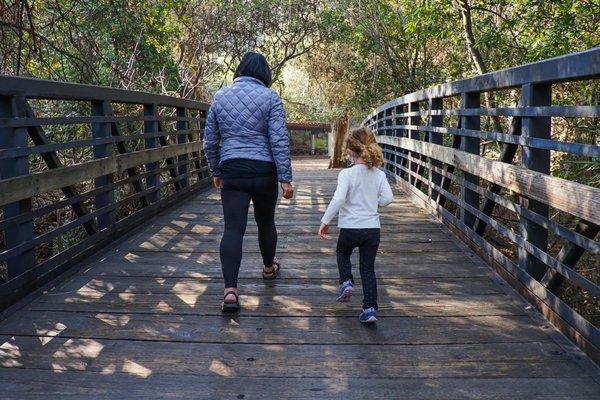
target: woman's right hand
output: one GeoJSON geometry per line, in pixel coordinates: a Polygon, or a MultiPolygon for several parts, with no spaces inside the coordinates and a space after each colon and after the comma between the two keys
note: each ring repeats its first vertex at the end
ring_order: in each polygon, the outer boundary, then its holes
{"type": "Polygon", "coordinates": [[[282,181],[281,186],[283,192],[282,196],[286,199],[290,199],[292,198],[294,193],[294,189],[291,183],[287,182],[283,182],[282,181]]]}
{"type": "Polygon", "coordinates": [[[221,178],[220,176],[218,177],[213,177],[213,183],[216,189],[221,189],[221,178]]]}

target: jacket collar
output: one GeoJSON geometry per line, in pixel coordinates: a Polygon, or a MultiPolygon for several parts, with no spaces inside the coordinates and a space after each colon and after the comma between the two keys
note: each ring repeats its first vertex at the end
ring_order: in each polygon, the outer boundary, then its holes
{"type": "Polygon", "coordinates": [[[233,82],[234,84],[238,82],[252,82],[260,84],[260,85],[265,86],[265,84],[261,81],[260,80],[253,77],[247,76],[241,76],[239,77],[234,79],[233,82]]]}

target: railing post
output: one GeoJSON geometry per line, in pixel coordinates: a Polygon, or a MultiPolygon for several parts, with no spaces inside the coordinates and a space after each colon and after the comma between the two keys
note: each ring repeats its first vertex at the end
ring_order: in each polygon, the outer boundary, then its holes
{"type": "MultiPolygon", "coordinates": [[[[198,113],[202,119],[200,121],[196,122],[198,131],[196,138],[197,141],[204,142],[204,132],[206,124],[207,115],[207,111],[201,109],[198,113]]],[[[210,172],[204,173],[204,169],[208,168],[208,161],[202,145],[199,153],[200,159],[200,165],[202,169],[198,174],[199,179],[203,179],[206,177],[210,177],[210,172]]],[[[330,137],[331,149],[332,149],[330,158],[333,154],[334,137],[333,132],[334,129],[332,125],[332,129],[330,137]]],[[[193,140],[193,137],[189,135],[188,139],[193,140]]]]}
{"type": "MultiPolygon", "coordinates": [[[[428,103],[428,108],[430,111],[443,109],[443,99],[439,98],[429,98],[428,103]]],[[[428,124],[431,127],[443,127],[443,115],[429,115],[428,124]]],[[[429,168],[428,176],[431,181],[438,186],[441,186],[442,176],[440,173],[436,172],[429,168]]],[[[430,131],[429,134],[429,141],[432,143],[441,145],[443,142],[443,138],[442,133],[430,131]]],[[[430,185],[429,190],[429,197],[437,202],[438,200],[439,192],[430,185]]],[[[435,167],[442,168],[442,163],[439,161],[431,158],[428,162],[435,167]]]]}
{"type": "Polygon", "coordinates": [[[393,108],[389,108],[385,110],[385,114],[384,115],[386,119],[384,124],[385,126],[384,135],[387,136],[391,136],[394,130],[389,128],[394,124],[393,118],[394,120],[394,110],[393,108]]]}
{"type": "MultiPolygon", "coordinates": [[[[394,124],[394,108],[387,108],[384,112],[384,116],[385,120],[384,125],[385,127],[383,132],[384,136],[393,136],[393,129],[389,128],[394,124]]],[[[382,147],[384,155],[384,160],[389,161],[395,160],[395,156],[387,152],[388,148],[387,146],[382,147]]],[[[394,172],[397,170],[390,164],[386,162],[385,168],[390,172],[394,172]]]]}
{"type": "MultiPolygon", "coordinates": [[[[417,175],[419,165],[412,160],[414,159],[418,159],[420,154],[412,152],[407,153],[407,158],[410,154],[410,171],[417,175]]],[[[410,116],[408,120],[409,120],[409,125],[414,126],[419,126],[421,120],[420,116],[410,116]]],[[[415,129],[409,129],[408,134],[411,139],[420,140],[420,132],[415,129]]],[[[409,104],[409,112],[419,112],[419,102],[413,102],[409,104]]],[[[419,182],[420,182],[415,176],[409,175],[408,179],[412,186],[418,186],[419,182]]]]}
{"type": "MultiPolygon", "coordinates": [[[[109,116],[112,112],[112,108],[110,102],[106,101],[91,101],[91,112],[92,116],[109,116]]],[[[94,122],[92,125],[92,136],[95,138],[104,138],[112,136],[111,128],[111,124],[106,122],[94,122]]],[[[116,220],[115,210],[114,209],[102,214],[97,217],[97,225],[100,230],[107,228],[114,224],[116,220]]],[[[114,190],[110,190],[96,195],[95,200],[96,210],[114,203],[114,190]]],[[[112,143],[93,145],[93,154],[95,160],[112,156],[112,143]]],[[[95,177],[95,187],[100,188],[113,182],[113,174],[95,177]]]]}
{"type": "MultiPolygon", "coordinates": [[[[181,131],[187,130],[189,126],[188,121],[184,120],[178,120],[176,124],[176,130],[181,131]]],[[[188,164],[186,163],[178,166],[178,175],[181,176],[188,173],[188,164]]],[[[187,133],[177,133],[177,143],[186,143],[188,138],[187,133]]],[[[176,113],[178,118],[185,118],[187,115],[186,109],[182,107],[177,107],[176,113]]],[[[189,177],[187,176],[180,180],[180,188],[188,186],[189,182],[189,177]]],[[[178,163],[184,162],[188,160],[188,154],[183,154],[177,157],[178,163]]]]}
{"type": "MultiPolygon", "coordinates": [[[[400,164],[400,165],[405,168],[401,168],[400,173],[401,178],[406,180],[410,180],[406,175],[410,175],[405,172],[409,165],[408,159],[409,155],[408,150],[400,150],[400,154],[402,154],[402,158],[400,164]]],[[[406,127],[400,131],[400,137],[408,137],[406,127]]],[[[402,112],[404,113],[408,111],[408,105],[404,104],[402,106],[402,112]]],[[[407,120],[408,121],[407,117],[402,117],[402,125],[408,125],[407,120]]]]}
{"type": "MultiPolygon", "coordinates": [[[[144,104],[144,116],[153,118],[154,119],[144,121],[144,133],[150,134],[154,134],[158,133],[157,107],[156,104],[144,104]]],[[[150,172],[159,168],[159,162],[152,162],[145,164],[146,173],[147,172],[151,173],[146,178],[146,188],[149,189],[157,186],[159,178],[156,173],[152,173],[150,172]]],[[[145,138],[145,149],[157,148],[157,137],[145,138]]],[[[155,203],[158,199],[158,191],[155,191],[148,194],[148,199],[149,203],[155,203]]]]}
{"type": "MultiPolygon", "coordinates": [[[[461,109],[465,109],[480,108],[480,93],[477,92],[461,93],[461,109]]],[[[461,142],[460,149],[469,153],[480,155],[480,138],[476,138],[463,136],[461,142]]],[[[462,186],[461,191],[461,197],[464,202],[472,207],[479,208],[479,196],[477,192],[462,186]]],[[[462,129],[480,130],[480,116],[461,116],[461,125],[462,129]]],[[[461,219],[464,224],[472,229],[477,218],[473,214],[461,207],[461,219]]],[[[479,179],[477,175],[464,172],[465,180],[479,186],[479,179]]]]}
{"type": "MultiPolygon", "coordinates": [[[[190,132],[188,134],[188,142],[201,142],[203,139],[202,129],[204,129],[204,126],[202,122],[194,118],[194,122],[193,129],[191,124],[188,123],[188,127],[190,128],[190,132]]],[[[200,151],[196,151],[192,153],[192,157],[196,158],[194,165],[198,171],[196,174],[199,180],[204,179],[204,170],[203,170],[205,161],[204,152],[203,154],[202,146],[200,146],[200,151]]],[[[205,112],[201,110],[194,110],[196,117],[203,116],[205,112]]]]}
{"type": "MultiPolygon", "coordinates": [[[[6,228],[4,232],[5,249],[9,250],[33,239],[33,221],[29,219],[20,223],[16,223],[6,228]]],[[[36,262],[35,248],[24,251],[6,260],[8,280],[35,266],[36,262]]],[[[6,179],[29,174],[29,158],[25,155],[0,160],[0,179],[6,179]]],[[[0,131],[0,149],[7,149],[27,146],[27,127],[20,128],[2,127],[0,131]]],[[[14,97],[0,97],[0,118],[23,118],[27,116],[17,106],[18,99],[14,97]]],[[[32,200],[28,198],[14,203],[3,205],[3,215],[5,219],[17,216],[32,210],[32,200]]]]}
{"type": "MultiPolygon", "coordinates": [[[[396,149],[393,154],[389,155],[390,159],[394,161],[394,165],[389,167],[394,173],[395,177],[398,177],[400,174],[399,162],[398,149],[396,149]]],[[[402,120],[396,115],[402,113],[401,106],[395,105],[393,111],[393,125],[400,125],[402,120]]],[[[400,137],[400,130],[396,127],[392,132],[392,137],[400,137]]]]}
{"type": "MultiPolygon", "coordinates": [[[[397,126],[401,124],[400,118],[397,116],[402,112],[401,110],[401,106],[397,105],[398,106],[394,106],[393,115],[393,125],[397,126]]],[[[396,137],[400,136],[400,131],[398,128],[394,128],[396,129],[393,129],[392,134],[391,136],[396,137]]]]}
{"type": "MultiPolygon", "coordinates": [[[[523,107],[550,106],[552,102],[552,91],[551,84],[541,84],[537,85],[525,84],[522,88],[523,107]]],[[[522,166],[531,170],[545,174],[550,174],[550,151],[522,146],[522,166]]],[[[546,252],[548,244],[548,233],[546,229],[520,215],[520,234],[527,241],[546,252]]],[[[523,117],[521,135],[526,138],[532,137],[546,139],[551,139],[551,117],[523,117]]],[[[539,281],[544,275],[548,266],[519,246],[519,266],[527,271],[530,275],[539,281]]],[[[521,196],[520,200],[521,206],[548,218],[550,208],[544,203],[521,196]]]]}

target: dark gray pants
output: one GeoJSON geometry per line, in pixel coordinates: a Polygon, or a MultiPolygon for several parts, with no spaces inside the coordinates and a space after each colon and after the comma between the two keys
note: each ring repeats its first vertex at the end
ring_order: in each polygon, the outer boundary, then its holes
{"type": "Polygon", "coordinates": [[[354,249],[358,247],[359,251],[359,268],[363,290],[363,309],[371,307],[377,309],[377,283],[374,269],[374,265],[380,241],[380,229],[348,229],[342,228],[339,235],[336,252],[340,279],[340,284],[350,279],[354,284],[351,268],[351,262],[350,258],[354,249]]]}

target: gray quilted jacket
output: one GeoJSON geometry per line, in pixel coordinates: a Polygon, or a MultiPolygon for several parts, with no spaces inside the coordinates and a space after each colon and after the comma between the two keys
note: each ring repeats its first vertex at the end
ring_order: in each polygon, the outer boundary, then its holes
{"type": "Polygon", "coordinates": [[[235,158],[240,158],[275,162],[279,182],[292,182],[292,174],[289,141],[283,105],[279,96],[260,81],[251,77],[243,76],[235,79],[233,84],[218,91],[209,110],[204,133],[204,148],[213,176],[220,176],[219,164],[223,161],[235,158]]]}

